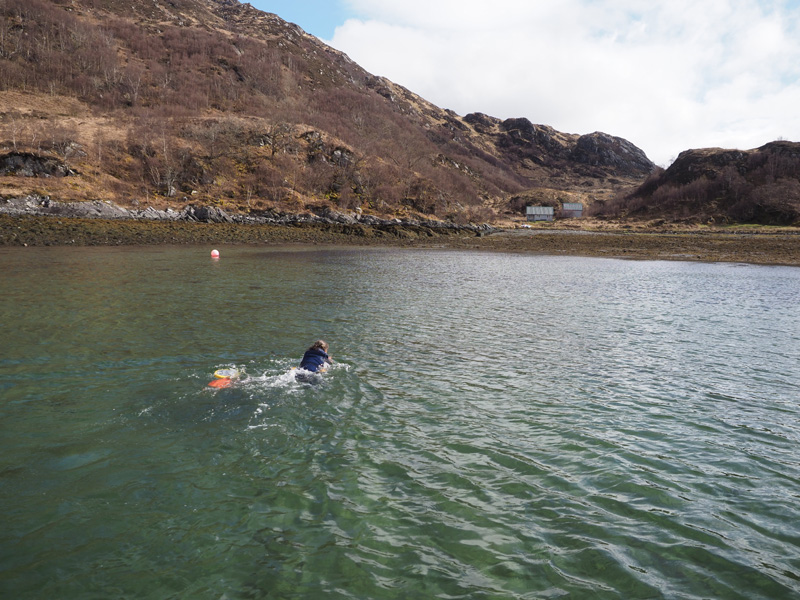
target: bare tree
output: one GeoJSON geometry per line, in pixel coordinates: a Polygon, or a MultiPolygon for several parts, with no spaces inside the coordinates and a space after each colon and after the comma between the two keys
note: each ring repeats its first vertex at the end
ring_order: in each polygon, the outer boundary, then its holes
{"type": "Polygon", "coordinates": [[[285,152],[291,141],[292,137],[292,129],[290,125],[286,123],[280,122],[271,124],[267,129],[265,140],[266,144],[270,149],[272,158],[279,152],[285,152]]]}
{"type": "Polygon", "coordinates": [[[62,160],[68,167],[70,160],[73,156],[78,156],[83,154],[82,148],[76,139],[78,138],[77,131],[73,126],[67,125],[56,125],[50,129],[49,137],[51,144],[51,148],[62,160]]]}
{"type": "Polygon", "coordinates": [[[138,101],[142,84],[143,73],[143,69],[137,65],[133,66],[129,66],[126,70],[124,76],[125,89],[124,96],[128,101],[131,106],[135,106],[138,101]]]}
{"type": "Polygon", "coordinates": [[[11,135],[12,146],[14,151],[17,151],[17,141],[22,131],[22,125],[19,120],[17,116],[12,114],[10,118],[9,130],[11,135]]]}

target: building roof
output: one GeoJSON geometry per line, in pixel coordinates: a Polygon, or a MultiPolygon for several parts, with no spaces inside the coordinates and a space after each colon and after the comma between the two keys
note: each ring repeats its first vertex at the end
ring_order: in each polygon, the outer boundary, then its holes
{"type": "Polygon", "coordinates": [[[554,211],[553,207],[541,206],[527,206],[526,210],[526,214],[531,215],[553,215],[554,211]]]}

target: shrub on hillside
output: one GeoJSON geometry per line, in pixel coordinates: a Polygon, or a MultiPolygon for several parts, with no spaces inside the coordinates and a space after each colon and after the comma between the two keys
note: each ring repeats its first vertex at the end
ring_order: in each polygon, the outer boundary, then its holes
{"type": "Polygon", "coordinates": [[[800,221],[800,154],[789,142],[786,149],[769,145],[751,153],[743,163],[725,165],[715,170],[698,169],[699,175],[685,184],[675,184],[669,170],[655,172],[633,192],[619,195],[608,202],[595,204],[589,211],[590,215],[604,217],[638,217],[645,218],[657,216],[681,219],[692,217],[702,220],[749,222],[764,224],[790,224],[800,221]]]}

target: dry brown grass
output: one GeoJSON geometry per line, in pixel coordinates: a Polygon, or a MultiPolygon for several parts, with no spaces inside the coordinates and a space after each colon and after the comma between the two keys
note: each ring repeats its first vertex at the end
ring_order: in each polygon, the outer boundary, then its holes
{"type": "Polygon", "coordinates": [[[88,105],[73,97],[55,94],[32,93],[10,90],[0,91],[0,114],[7,115],[19,114],[23,116],[69,117],[78,118],[90,116],[93,112],[88,105]]]}

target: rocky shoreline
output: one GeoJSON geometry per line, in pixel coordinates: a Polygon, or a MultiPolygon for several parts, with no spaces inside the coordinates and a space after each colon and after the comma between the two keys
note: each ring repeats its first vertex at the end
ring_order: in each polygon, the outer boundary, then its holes
{"type": "Polygon", "coordinates": [[[182,211],[128,210],[106,202],[60,203],[36,196],[0,202],[0,246],[28,246],[206,244],[220,246],[227,244],[288,244],[443,248],[532,253],[546,255],[564,255],[653,260],[679,260],[800,266],[800,232],[784,231],[773,233],[734,233],[718,231],[692,232],[593,231],[522,229],[500,229],[487,225],[460,225],[439,221],[384,219],[358,214],[345,215],[331,211],[293,215],[275,213],[256,216],[229,215],[219,209],[204,207],[187,207],[182,211]]]}
{"type": "Polygon", "coordinates": [[[337,212],[327,208],[321,208],[316,211],[296,214],[272,210],[250,215],[230,214],[219,208],[213,207],[188,205],[179,212],[172,209],[160,210],[149,207],[142,209],[127,209],[112,203],[97,200],[85,202],[58,202],[35,194],[22,197],[0,200],[0,213],[15,216],[54,216],[79,219],[90,218],[155,222],[176,222],[254,225],[281,225],[286,226],[307,225],[357,225],[380,228],[399,227],[425,228],[435,230],[449,230],[462,233],[480,234],[495,230],[489,225],[460,225],[444,221],[417,219],[383,219],[370,215],[364,215],[359,211],[348,214],[337,212]]]}

